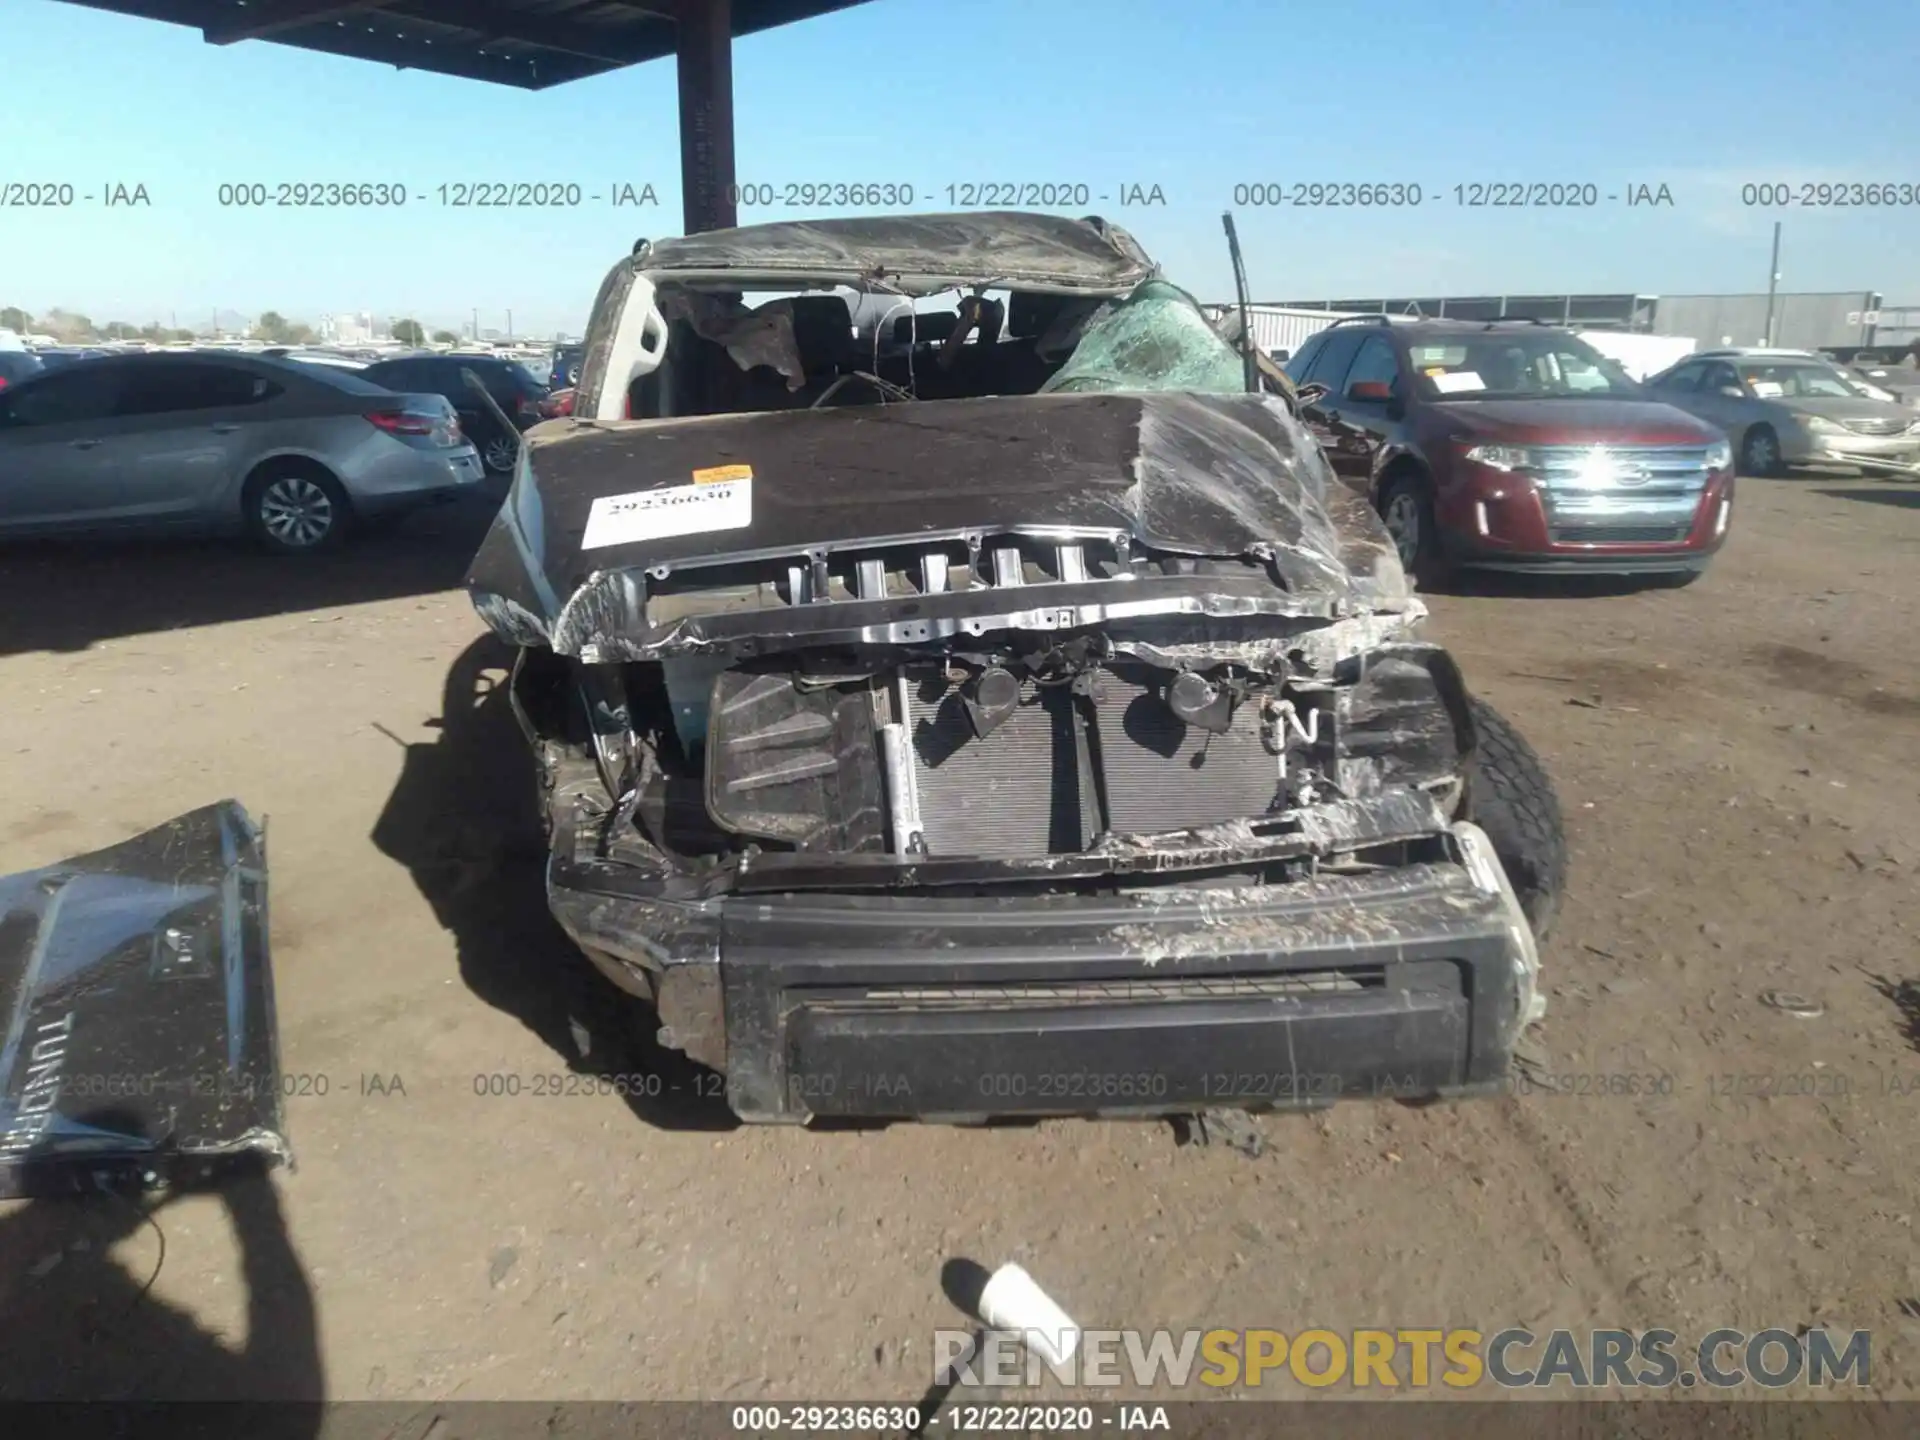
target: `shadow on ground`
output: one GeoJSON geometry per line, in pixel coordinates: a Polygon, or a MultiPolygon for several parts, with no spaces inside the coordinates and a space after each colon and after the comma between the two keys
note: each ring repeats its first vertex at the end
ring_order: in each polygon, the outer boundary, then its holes
{"type": "Polygon", "coordinates": [[[164,1265],[170,1208],[185,1191],[155,1197],[103,1192],[92,1197],[37,1200],[9,1208],[0,1222],[0,1399],[72,1402],[272,1401],[271,1409],[247,1412],[249,1433],[290,1439],[318,1435],[325,1387],[313,1290],[291,1242],[271,1178],[259,1169],[230,1178],[215,1190],[238,1248],[247,1304],[243,1344],[215,1333],[193,1315],[152,1293],[164,1265]]]}
{"type": "Polygon", "coordinates": [[[12,542],[0,549],[0,655],[37,651],[81,651],[102,640],[442,591],[458,586],[497,508],[497,502],[477,497],[434,507],[348,540],[339,550],[306,557],[275,557],[238,541],[113,541],[12,542]]]}
{"type": "Polygon", "coordinates": [[[1422,593],[1479,598],[1536,598],[1545,597],[1575,599],[1615,597],[1650,591],[1679,588],[1675,577],[1668,575],[1627,576],[1623,575],[1532,574],[1466,569],[1455,572],[1441,584],[1420,586],[1422,593]]]}
{"type": "Polygon", "coordinates": [[[402,771],[371,837],[380,851],[406,867],[440,923],[455,938],[462,978],[481,1000],[522,1020],[577,1076],[598,1077],[624,1094],[635,1113],[651,1124],[670,1129],[727,1129],[736,1124],[714,1075],[653,1039],[659,1023],[651,1008],[616,988],[591,965],[551,918],[544,894],[545,844],[539,818],[533,761],[510,707],[506,683],[514,652],[489,634],[469,645],[448,671],[435,742],[407,745],[402,771]]]}
{"type": "Polygon", "coordinates": [[[1897,1008],[1902,1036],[1912,1050],[1920,1053],[1920,980],[1910,977],[1897,979],[1880,975],[1871,975],[1869,979],[1878,993],[1897,1008]]]}
{"type": "Polygon", "coordinates": [[[1824,496],[1900,508],[1920,509],[1920,488],[1903,489],[1857,488],[1824,488],[1815,492],[1824,496]]]}

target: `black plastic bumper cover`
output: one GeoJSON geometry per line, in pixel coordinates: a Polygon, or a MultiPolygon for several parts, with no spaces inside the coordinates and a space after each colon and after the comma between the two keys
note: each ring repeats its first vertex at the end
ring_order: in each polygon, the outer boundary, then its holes
{"type": "Polygon", "coordinates": [[[553,887],[555,914],[588,950],[651,970],[670,1042],[725,1070],[730,1106],[746,1120],[796,1121],[818,1116],[969,1118],[992,1115],[1174,1113],[1211,1107],[1314,1107],[1344,1096],[1423,1096],[1488,1090],[1504,1076],[1523,1007],[1511,912],[1460,864],[1431,862],[1360,875],[1229,890],[1157,889],[1102,896],[969,897],[781,894],[663,907],[688,922],[663,928],[660,904],[553,887]]]}

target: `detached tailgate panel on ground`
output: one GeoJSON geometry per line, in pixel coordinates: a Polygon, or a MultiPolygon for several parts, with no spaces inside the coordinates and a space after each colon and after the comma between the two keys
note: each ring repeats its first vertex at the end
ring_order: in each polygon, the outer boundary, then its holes
{"type": "Polygon", "coordinates": [[[111,848],[0,880],[0,1140],[0,1196],[73,1192],[114,1185],[178,1183],[247,1156],[286,1157],[267,928],[267,882],[263,838],[238,803],[227,801],[196,810],[111,848]]]}

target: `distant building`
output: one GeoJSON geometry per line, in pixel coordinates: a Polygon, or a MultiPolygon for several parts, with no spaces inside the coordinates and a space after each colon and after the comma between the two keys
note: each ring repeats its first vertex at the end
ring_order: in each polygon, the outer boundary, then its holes
{"type": "Polygon", "coordinates": [[[1759,293],[1706,295],[1580,294],[1372,298],[1285,301],[1273,309],[1407,315],[1475,321],[1534,318],[1575,329],[1611,329],[1692,337],[1702,345],[1774,345],[1791,349],[1903,343],[1920,332],[1920,306],[1884,309],[1878,292],[1787,292],[1772,296],[1772,335],[1768,335],[1769,296],[1759,293]]]}
{"type": "Polygon", "coordinates": [[[356,313],[327,315],[321,318],[318,329],[320,339],[329,343],[341,345],[360,345],[385,337],[385,327],[376,327],[372,313],[364,311],[356,313]]]}

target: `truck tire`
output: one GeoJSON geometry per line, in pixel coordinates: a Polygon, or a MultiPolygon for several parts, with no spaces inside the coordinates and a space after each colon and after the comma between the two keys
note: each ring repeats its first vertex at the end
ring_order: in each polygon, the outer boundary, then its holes
{"type": "Polygon", "coordinates": [[[1567,847],[1563,817],[1555,790],[1539,756],[1508,719],[1477,696],[1469,702],[1477,738],[1476,752],[1465,795],[1463,815],[1484,829],[1508,875],[1538,940],[1545,940],[1555,917],[1564,885],[1567,865],[1567,847]]]}

